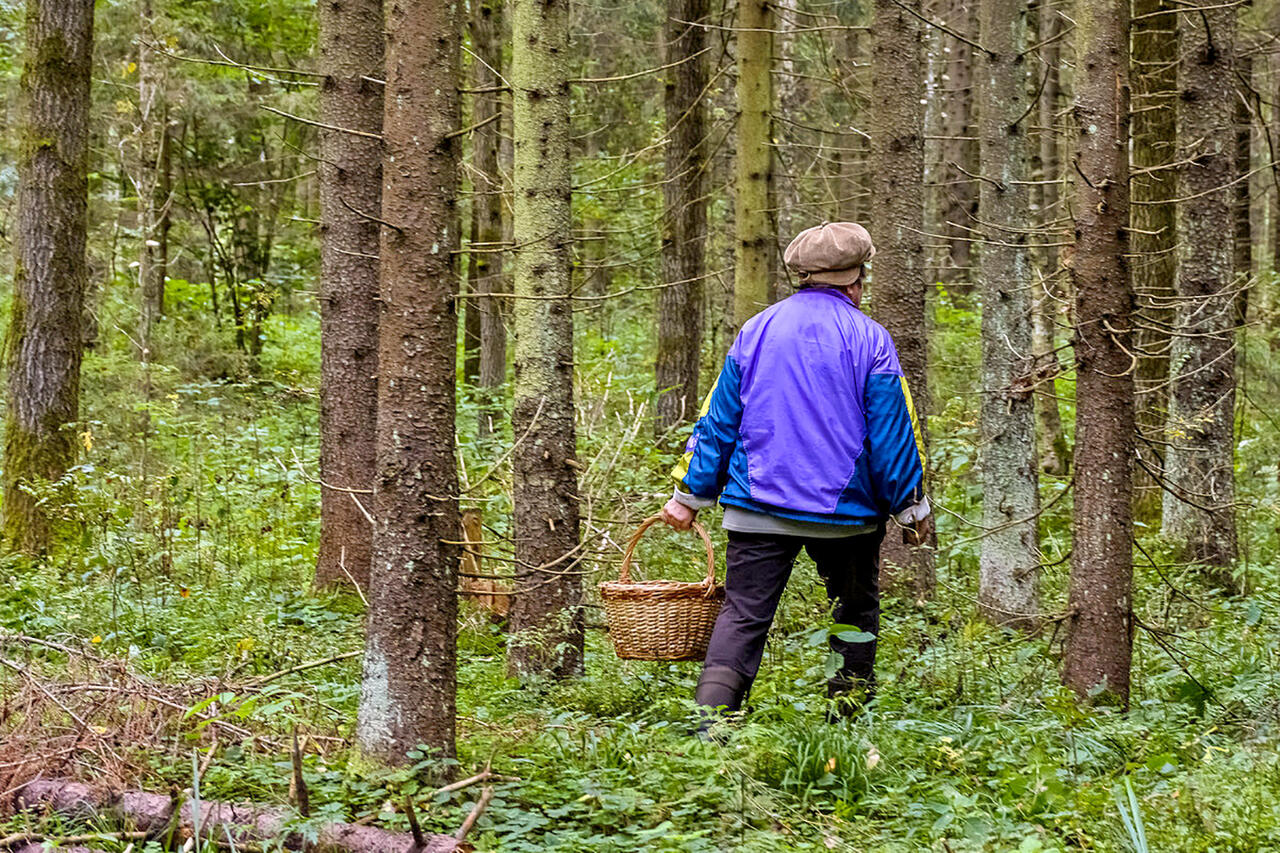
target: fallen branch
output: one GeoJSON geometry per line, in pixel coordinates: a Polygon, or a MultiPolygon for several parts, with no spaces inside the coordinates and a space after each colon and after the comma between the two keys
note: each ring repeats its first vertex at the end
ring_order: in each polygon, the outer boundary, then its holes
{"type": "MultiPolygon", "coordinates": [[[[133,827],[146,838],[164,832],[173,822],[183,837],[190,837],[196,816],[193,802],[185,801],[175,815],[172,799],[167,795],[132,791],[116,794],[100,791],[82,783],[66,780],[45,780],[28,783],[17,791],[13,803],[17,810],[49,809],[67,818],[90,819],[104,815],[133,827]]],[[[287,850],[302,850],[306,841],[301,834],[288,831],[287,826],[293,815],[288,810],[245,803],[201,801],[198,819],[201,835],[212,841],[220,841],[225,835],[239,845],[279,840],[287,850]]],[[[466,849],[458,838],[441,835],[425,836],[425,846],[415,847],[412,835],[342,822],[334,822],[318,828],[319,848],[347,853],[397,853],[413,848],[425,853],[458,853],[466,849]]]]}

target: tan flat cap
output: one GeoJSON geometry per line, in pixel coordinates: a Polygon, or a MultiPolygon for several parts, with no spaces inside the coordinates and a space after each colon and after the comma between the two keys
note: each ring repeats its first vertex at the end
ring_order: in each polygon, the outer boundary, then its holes
{"type": "Polygon", "coordinates": [[[784,253],[784,264],[800,273],[802,282],[822,283],[837,286],[846,286],[855,283],[861,273],[861,267],[874,256],[876,251],[869,234],[862,225],[851,222],[835,222],[818,225],[801,231],[790,243],[784,253]]]}

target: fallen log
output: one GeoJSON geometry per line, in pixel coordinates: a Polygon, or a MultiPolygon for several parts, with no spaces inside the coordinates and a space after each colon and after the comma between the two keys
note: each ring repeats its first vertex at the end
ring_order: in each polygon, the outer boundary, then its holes
{"type": "MultiPolygon", "coordinates": [[[[167,795],[132,791],[117,793],[105,792],[82,783],[66,780],[37,780],[20,787],[14,795],[13,806],[20,811],[47,808],[65,817],[82,820],[105,815],[155,838],[169,833],[176,823],[180,837],[189,837],[197,824],[193,802],[182,802],[176,822],[174,818],[174,800],[167,795]]],[[[201,836],[220,843],[228,834],[237,843],[260,843],[281,839],[287,850],[302,850],[304,845],[303,835],[285,829],[293,814],[286,810],[249,803],[201,801],[198,823],[201,836]]],[[[320,828],[316,845],[312,849],[337,853],[461,853],[472,848],[456,838],[443,835],[424,835],[423,844],[416,844],[412,835],[336,821],[320,828]]]]}

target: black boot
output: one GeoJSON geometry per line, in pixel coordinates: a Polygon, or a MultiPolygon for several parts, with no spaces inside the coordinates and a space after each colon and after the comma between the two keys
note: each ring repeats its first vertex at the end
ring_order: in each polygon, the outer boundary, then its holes
{"type": "Polygon", "coordinates": [[[873,672],[865,675],[856,673],[850,670],[840,670],[827,683],[827,697],[833,701],[828,713],[828,722],[835,722],[855,716],[875,697],[876,689],[875,677],[873,672]]]}
{"type": "Polygon", "coordinates": [[[725,666],[707,666],[702,672],[695,693],[695,702],[702,707],[700,712],[701,720],[695,732],[696,736],[703,740],[710,740],[710,730],[723,714],[739,711],[751,684],[751,680],[737,671],[725,666]]]}

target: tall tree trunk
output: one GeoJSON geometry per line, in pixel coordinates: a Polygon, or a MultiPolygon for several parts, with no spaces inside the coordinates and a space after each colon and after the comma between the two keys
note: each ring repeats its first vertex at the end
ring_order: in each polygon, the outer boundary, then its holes
{"type": "MultiPolygon", "coordinates": [[[[978,173],[979,153],[977,141],[974,136],[978,112],[973,83],[974,51],[969,44],[945,35],[940,40],[947,51],[940,91],[942,102],[940,153],[942,162],[938,170],[941,228],[948,247],[937,278],[959,292],[966,293],[971,289],[975,274],[974,240],[978,230],[979,181],[972,176],[978,173]]],[[[963,0],[946,0],[942,4],[943,16],[949,27],[978,42],[978,4],[963,0]]]]}
{"type": "Polygon", "coordinates": [[[1132,642],[1132,461],[1135,419],[1134,386],[1130,353],[1135,304],[1126,262],[1129,207],[1128,170],[1128,41],[1129,0],[1079,0],[1075,5],[1077,68],[1075,114],[1077,128],[1074,198],[1076,244],[1072,270],[1076,300],[1077,407],[1073,538],[1063,681],[1080,696],[1128,704],[1132,642]]]}
{"type": "Polygon", "coordinates": [[[1164,465],[1169,488],[1164,497],[1162,534],[1183,550],[1185,558],[1226,570],[1235,559],[1237,546],[1234,513],[1234,439],[1236,292],[1232,179],[1234,175],[1236,82],[1233,71],[1236,7],[1203,5],[1180,13],[1180,60],[1178,66],[1178,197],[1189,200],[1177,205],[1178,260],[1177,301],[1170,359],[1171,391],[1166,433],[1170,443],[1164,465]]]}
{"type": "Polygon", "coordinates": [[[1040,471],[1062,477],[1069,469],[1070,448],[1063,429],[1060,408],[1053,379],[1062,369],[1056,348],[1056,317],[1063,290],[1061,282],[1066,271],[1060,266],[1060,254],[1056,245],[1066,232],[1061,220],[1067,215],[1061,192],[1062,172],[1061,146],[1058,128],[1062,102],[1061,69],[1064,22],[1060,13],[1049,0],[1038,0],[1037,9],[1042,81],[1037,107],[1040,126],[1037,145],[1041,182],[1037,185],[1042,231],[1039,239],[1047,243],[1042,253],[1044,277],[1033,285],[1033,344],[1036,384],[1035,402],[1040,471]]]}
{"type": "MultiPolygon", "coordinates": [[[[869,294],[873,313],[893,336],[924,435],[928,408],[926,317],[926,286],[922,244],[924,190],[923,181],[922,29],[920,0],[876,0],[872,29],[872,106],[873,237],[877,245],[869,294]]],[[[906,589],[919,600],[930,595],[935,584],[932,542],[925,547],[905,547],[897,535],[886,536],[881,555],[890,585],[906,589]]]]}
{"type": "Polygon", "coordinates": [[[503,204],[504,182],[499,163],[501,136],[500,118],[503,94],[499,91],[503,41],[503,0],[478,0],[472,30],[476,60],[474,64],[473,83],[477,89],[490,89],[476,94],[473,120],[478,126],[472,137],[476,192],[473,203],[474,213],[472,239],[474,266],[471,285],[476,296],[468,304],[467,310],[479,309],[479,352],[478,383],[486,395],[479,413],[481,435],[492,433],[503,412],[498,391],[506,382],[507,354],[505,299],[484,297],[488,294],[506,291],[503,269],[504,254],[499,250],[503,243],[503,204]]]}
{"type": "Polygon", "coordinates": [[[705,149],[708,64],[700,53],[706,48],[706,30],[699,26],[710,14],[710,0],[668,0],[664,37],[664,64],[681,62],[670,70],[665,89],[667,140],[665,151],[664,214],[662,224],[662,271],[664,287],[659,291],[655,424],[658,435],[663,435],[672,427],[695,417],[698,409],[698,384],[702,339],[702,312],[707,226],[706,158],[705,149]]]}
{"type": "Polygon", "coordinates": [[[516,246],[514,274],[515,378],[512,429],[525,443],[514,459],[513,505],[518,575],[508,623],[513,635],[508,651],[508,667],[514,674],[542,672],[562,677],[581,671],[583,648],[580,578],[578,574],[579,525],[574,398],[574,363],[570,257],[572,239],[570,146],[570,95],[568,83],[569,17],[567,4],[545,0],[514,0],[512,82],[514,93],[514,241],[516,246]]]}
{"type": "Polygon", "coordinates": [[[773,175],[772,125],[771,115],[773,107],[772,72],[774,14],[771,5],[763,0],[743,0],[738,4],[737,27],[738,100],[737,151],[735,170],[735,228],[736,242],[734,288],[735,302],[734,318],[738,327],[768,304],[772,275],[775,234],[770,215],[773,175]]]}
{"type": "Polygon", "coordinates": [[[1174,284],[1177,271],[1175,217],[1176,176],[1172,167],[1175,151],[1175,113],[1178,57],[1176,5],[1170,0],[1133,0],[1131,76],[1133,89],[1132,162],[1135,172],[1132,178],[1131,238],[1133,250],[1131,273],[1141,315],[1137,320],[1136,341],[1139,359],[1136,372],[1138,441],[1136,461],[1143,463],[1135,472],[1135,516],[1142,522],[1157,523],[1161,516],[1162,489],[1145,468],[1162,477],[1164,432],[1168,399],[1170,328],[1173,320],[1174,284]]]}
{"type": "Polygon", "coordinates": [[[5,347],[8,387],[4,456],[4,535],[7,545],[32,554],[50,545],[50,520],[31,489],[41,481],[58,481],[75,462],[82,348],[82,312],[88,277],[86,251],[88,130],[94,7],[92,0],[27,0],[25,44],[18,108],[18,189],[11,316],[5,347]]]}
{"type": "Polygon", "coordinates": [[[1026,210],[1030,210],[1028,120],[1032,110],[1024,67],[1028,30],[1027,0],[985,0],[980,4],[984,51],[979,52],[977,95],[982,105],[979,128],[981,174],[980,211],[985,237],[981,252],[982,330],[981,466],[983,479],[983,522],[986,533],[981,543],[979,607],[989,621],[1032,629],[1038,624],[1038,486],[1033,393],[1032,281],[1027,236],[1026,210]]]}
{"type": "MultiPolygon", "coordinates": [[[[354,582],[364,589],[369,585],[373,528],[364,512],[371,511],[375,472],[378,365],[379,226],[373,219],[380,216],[382,146],[376,138],[332,130],[320,131],[321,269],[319,303],[321,315],[320,461],[321,481],[321,534],[315,581],[317,585],[354,582]]],[[[380,133],[383,120],[383,91],[377,81],[383,74],[384,37],[381,0],[323,0],[319,5],[321,65],[326,77],[320,91],[322,123],[368,134],[380,133]]]]}
{"type": "Polygon", "coordinates": [[[458,285],[453,253],[458,244],[456,198],[458,185],[456,141],[450,137],[459,125],[457,82],[460,34],[456,3],[451,0],[391,0],[386,7],[386,70],[382,216],[390,226],[382,228],[378,360],[375,528],[361,695],[356,730],[357,747],[362,755],[386,763],[404,763],[407,750],[422,743],[451,758],[455,748],[456,633],[459,514],[455,452],[456,308],[458,285]]]}

